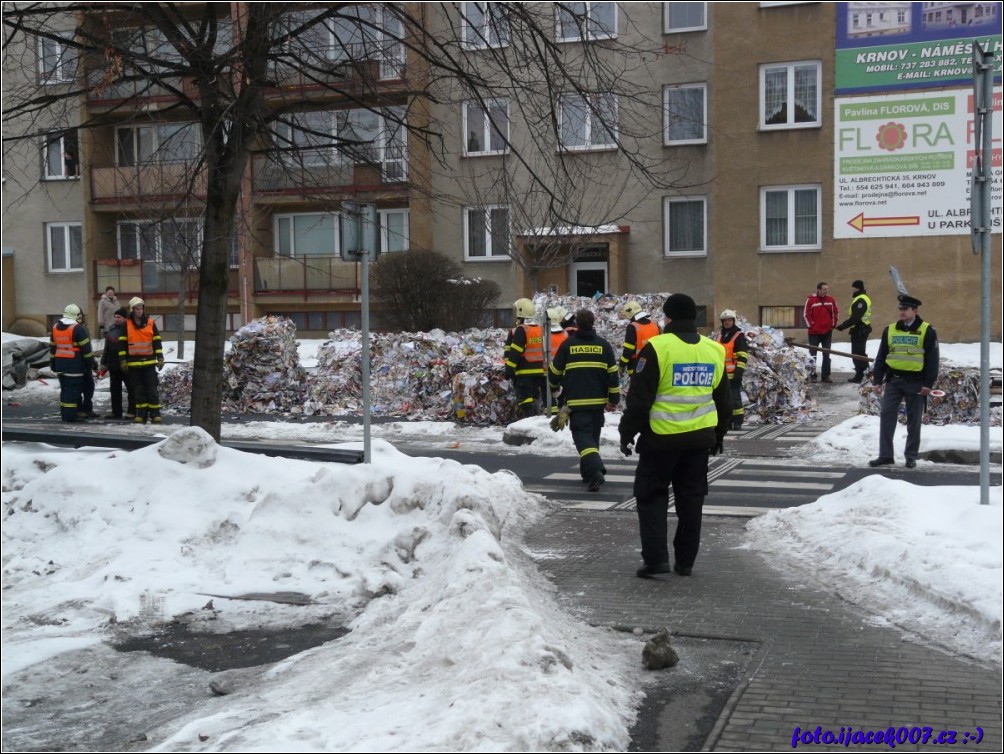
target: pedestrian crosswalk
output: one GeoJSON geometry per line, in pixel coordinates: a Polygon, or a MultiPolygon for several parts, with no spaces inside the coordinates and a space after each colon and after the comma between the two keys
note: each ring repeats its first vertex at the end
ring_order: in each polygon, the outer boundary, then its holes
{"type": "MultiPolygon", "coordinates": [[[[846,470],[799,466],[774,459],[746,459],[718,457],[711,459],[709,467],[709,494],[705,501],[704,510],[705,515],[740,516],[754,516],[773,509],[790,507],[812,502],[821,496],[833,491],[846,475],[846,470]]],[[[607,460],[606,484],[597,492],[588,492],[574,464],[568,471],[548,474],[539,485],[528,486],[529,490],[559,501],[567,508],[585,510],[635,510],[632,488],[636,463],[633,458],[615,461],[607,460]]],[[[674,497],[671,489],[668,497],[672,508],[674,497]]]]}

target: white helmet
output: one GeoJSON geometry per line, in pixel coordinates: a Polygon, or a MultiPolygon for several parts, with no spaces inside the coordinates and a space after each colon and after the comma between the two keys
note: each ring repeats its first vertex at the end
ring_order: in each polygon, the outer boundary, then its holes
{"type": "Polygon", "coordinates": [[[734,310],[730,309],[726,309],[721,312],[719,319],[722,320],[729,319],[738,320],[737,314],[734,310]]]}
{"type": "Polygon", "coordinates": [[[69,319],[76,319],[81,316],[81,310],[78,305],[71,303],[64,308],[63,317],[69,319]]]}
{"type": "Polygon", "coordinates": [[[143,299],[138,297],[133,297],[129,303],[129,308],[132,309],[138,306],[144,306],[145,308],[145,303],[143,299]]]}
{"type": "Polygon", "coordinates": [[[526,319],[533,318],[535,315],[535,310],[533,302],[529,299],[525,298],[520,298],[514,302],[513,306],[516,317],[526,319]]]}
{"type": "Polygon", "coordinates": [[[560,324],[567,315],[568,313],[564,307],[559,306],[548,309],[546,313],[550,322],[553,324],[560,324]]]}
{"type": "Polygon", "coordinates": [[[643,310],[639,302],[632,300],[625,304],[622,310],[623,316],[629,319],[633,318],[637,314],[643,310]]]}

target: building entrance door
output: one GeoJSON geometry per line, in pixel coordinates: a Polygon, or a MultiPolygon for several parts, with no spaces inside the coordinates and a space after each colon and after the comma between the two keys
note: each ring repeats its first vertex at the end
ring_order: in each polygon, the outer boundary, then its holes
{"type": "Polygon", "coordinates": [[[570,266],[570,276],[569,289],[572,295],[591,298],[597,293],[604,294],[607,290],[607,281],[608,267],[607,262],[573,262],[570,266]]]}

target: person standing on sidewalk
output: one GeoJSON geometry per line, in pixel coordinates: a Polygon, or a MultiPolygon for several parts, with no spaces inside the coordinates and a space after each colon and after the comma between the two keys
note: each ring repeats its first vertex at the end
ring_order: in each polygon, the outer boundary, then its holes
{"type": "Polygon", "coordinates": [[[568,421],[575,446],[579,453],[580,475],[590,491],[597,491],[604,482],[606,470],[600,455],[600,434],[605,422],[604,411],[614,411],[620,399],[620,386],[616,356],[612,345],[594,331],[595,315],[589,309],[580,309],[575,313],[579,329],[565,340],[555,353],[549,368],[549,381],[552,392],[561,389],[562,404],[570,411],[568,421]]]}
{"type": "Polygon", "coordinates": [[[737,430],[742,427],[744,416],[744,410],[742,396],[742,382],[748,359],[748,346],[744,333],[738,328],[736,311],[730,309],[724,309],[720,315],[721,327],[720,331],[715,334],[714,340],[724,346],[726,354],[725,366],[731,395],[732,407],[732,421],[731,428],[737,430]]]}
{"type": "Polygon", "coordinates": [[[854,359],[855,375],[847,381],[861,384],[868,367],[866,348],[867,341],[871,331],[872,301],[866,293],[863,281],[855,280],[852,284],[852,299],[849,317],[835,328],[839,331],[850,329],[851,353],[862,358],[854,359]]]}
{"type": "Polygon", "coordinates": [[[661,332],[659,325],[651,320],[649,313],[645,312],[637,301],[629,301],[622,309],[621,314],[629,321],[626,327],[620,366],[621,370],[629,375],[634,373],[637,360],[641,351],[648,340],[661,332]]]}
{"type": "Polygon", "coordinates": [[[699,334],[696,327],[697,307],[692,298],[684,294],[672,294],[663,306],[666,319],[665,332],[651,339],[640,354],[627,396],[627,406],[619,425],[622,454],[630,457],[636,436],[639,459],[634,484],[644,565],[636,571],[639,577],[648,578],[673,571],[684,576],[690,575],[699,549],[703,503],[708,491],[709,454],[720,454],[732,417],[730,393],[725,373],[725,348],[720,344],[699,334]],[[668,486],[672,485],[678,522],[674,540],[674,562],[670,565],[668,545],[668,486]]]}
{"type": "Polygon", "coordinates": [[[93,375],[93,371],[96,367],[88,331],[85,325],[81,323],[82,316],[80,308],[75,304],[69,304],[65,308],[62,316],[51,329],[50,348],[52,369],[57,375],[60,386],[59,402],[61,419],[65,422],[85,421],[93,415],[90,401],[85,394],[85,384],[86,378],[93,375]]]}
{"type": "Polygon", "coordinates": [[[530,299],[522,298],[514,302],[513,307],[516,318],[516,325],[510,333],[504,348],[505,375],[513,382],[518,407],[523,417],[537,416],[540,412],[540,407],[546,403],[546,382],[543,341],[544,333],[541,325],[537,324],[534,304],[530,299]]]}
{"type": "Polygon", "coordinates": [[[893,440],[901,403],[905,402],[907,414],[907,436],[904,454],[906,468],[914,468],[919,452],[922,421],[927,399],[938,377],[940,362],[939,344],[935,330],[919,316],[918,311],[921,301],[909,295],[900,295],[899,300],[899,312],[898,321],[884,328],[874,366],[873,379],[876,393],[881,396],[879,456],[869,462],[870,468],[894,464],[893,440]]]}
{"type": "Polygon", "coordinates": [[[104,294],[99,301],[98,306],[98,314],[99,334],[104,336],[114,323],[114,314],[120,307],[114,286],[107,286],[104,294]]]}
{"type": "MultiPolygon", "coordinates": [[[[838,322],[838,306],[836,301],[829,293],[829,285],[825,282],[818,282],[815,294],[810,294],[806,301],[803,313],[803,317],[807,327],[809,345],[823,347],[821,381],[825,383],[831,383],[831,360],[829,351],[832,345],[832,333],[838,322]]],[[[812,359],[809,378],[811,382],[816,382],[816,348],[810,348],[809,352],[812,359]]]]}
{"type": "Polygon", "coordinates": [[[145,314],[145,302],[140,297],[134,297],[130,302],[131,313],[127,319],[125,330],[119,339],[119,355],[121,368],[129,374],[136,406],[135,422],[144,424],[149,420],[153,423],[162,423],[159,393],[159,381],[157,372],[164,368],[164,363],[161,338],[154,320],[145,314]]]}
{"type": "Polygon", "coordinates": [[[136,415],[135,403],[132,387],[126,374],[122,369],[119,353],[120,343],[120,337],[126,333],[126,321],[128,317],[128,311],[123,307],[114,312],[112,326],[105,331],[105,345],[100,362],[99,379],[109,374],[109,390],[111,398],[111,412],[105,415],[106,419],[123,419],[134,420],[136,415]],[[127,393],[127,413],[123,416],[123,385],[127,393]]]}

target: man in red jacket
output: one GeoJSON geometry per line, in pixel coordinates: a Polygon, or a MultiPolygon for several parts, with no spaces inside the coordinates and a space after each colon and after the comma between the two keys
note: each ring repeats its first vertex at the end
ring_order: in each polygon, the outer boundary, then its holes
{"type": "MultiPolygon", "coordinates": [[[[838,322],[838,306],[836,301],[829,293],[829,285],[825,282],[818,282],[816,292],[808,297],[804,308],[803,317],[808,330],[808,345],[824,348],[822,359],[821,382],[831,383],[831,361],[829,351],[832,345],[832,333],[838,322]]],[[[812,359],[809,378],[811,382],[816,382],[816,348],[809,348],[812,359]]]]}

